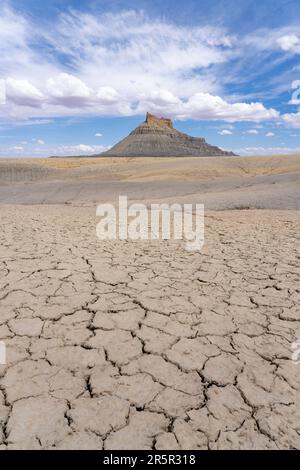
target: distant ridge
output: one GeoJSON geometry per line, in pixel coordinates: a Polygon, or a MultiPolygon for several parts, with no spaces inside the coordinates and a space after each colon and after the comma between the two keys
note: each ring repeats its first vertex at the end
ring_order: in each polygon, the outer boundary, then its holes
{"type": "Polygon", "coordinates": [[[204,138],[193,137],[179,131],[174,128],[171,119],[157,117],[147,112],[146,120],[135,129],[124,139],[107,151],[101,154],[101,156],[130,157],[146,157],[167,156],[171,157],[176,156],[235,156],[233,152],[224,151],[217,147],[208,144],[204,138]]]}

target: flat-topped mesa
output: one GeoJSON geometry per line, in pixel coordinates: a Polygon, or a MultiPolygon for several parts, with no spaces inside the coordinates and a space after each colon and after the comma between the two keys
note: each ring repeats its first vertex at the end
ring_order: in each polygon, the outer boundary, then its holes
{"type": "Polygon", "coordinates": [[[157,117],[154,115],[148,112],[147,111],[145,123],[152,125],[165,126],[173,129],[173,124],[171,119],[161,117],[157,117]]]}
{"type": "Polygon", "coordinates": [[[146,156],[153,157],[167,156],[165,157],[179,156],[177,157],[192,156],[200,157],[203,156],[230,156],[235,155],[231,152],[227,152],[215,146],[210,145],[201,137],[193,137],[181,132],[174,128],[171,119],[161,117],[157,117],[151,113],[147,113],[145,121],[138,126],[125,138],[114,146],[108,151],[102,154],[103,156],[138,157],[146,156]]]}

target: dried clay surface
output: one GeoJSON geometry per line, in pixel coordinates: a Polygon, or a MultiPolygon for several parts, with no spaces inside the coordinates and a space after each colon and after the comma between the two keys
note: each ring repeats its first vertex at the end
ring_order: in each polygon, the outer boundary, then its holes
{"type": "Polygon", "coordinates": [[[210,212],[206,214],[206,243],[201,253],[187,252],[183,242],[165,241],[98,241],[95,234],[96,220],[94,208],[67,206],[1,206],[0,259],[0,339],[6,343],[7,363],[0,366],[0,449],[300,449],[300,367],[291,360],[291,343],[300,338],[299,245],[300,224],[298,211],[253,210],[210,212]]]}

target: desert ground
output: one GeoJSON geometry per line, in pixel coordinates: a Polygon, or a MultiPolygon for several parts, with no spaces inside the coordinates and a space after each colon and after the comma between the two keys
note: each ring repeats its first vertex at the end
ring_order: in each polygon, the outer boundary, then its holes
{"type": "Polygon", "coordinates": [[[292,344],[300,338],[300,255],[300,156],[129,159],[0,159],[0,340],[6,344],[6,364],[0,365],[0,449],[300,449],[300,366],[292,357],[292,344]],[[205,203],[205,244],[202,252],[187,252],[183,241],[101,241],[96,238],[97,202],[116,201],[120,194],[127,195],[130,201],[205,203]]]}
{"type": "Polygon", "coordinates": [[[126,194],[129,199],[150,202],[158,200],[195,203],[201,201],[207,209],[220,210],[247,207],[262,209],[300,209],[300,155],[256,157],[226,157],[142,158],[83,158],[53,159],[0,159],[0,203],[15,204],[54,204],[69,203],[83,205],[95,204],[105,201],[114,201],[118,199],[119,194],[126,194]]]}

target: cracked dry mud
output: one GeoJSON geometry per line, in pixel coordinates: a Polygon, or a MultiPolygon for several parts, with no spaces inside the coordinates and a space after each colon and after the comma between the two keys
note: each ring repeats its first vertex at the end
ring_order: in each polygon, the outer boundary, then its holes
{"type": "Polygon", "coordinates": [[[94,208],[63,206],[1,206],[0,257],[0,338],[7,344],[7,365],[0,366],[0,449],[7,449],[245,449],[300,449],[300,368],[291,361],[291,343],[300,338],[299,291],[299,211],[239,211],[211,212],[206,214],[206,243],[202,253],[188,253],[181,242],[101,242],[96,240],[94,208]]]}

